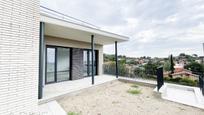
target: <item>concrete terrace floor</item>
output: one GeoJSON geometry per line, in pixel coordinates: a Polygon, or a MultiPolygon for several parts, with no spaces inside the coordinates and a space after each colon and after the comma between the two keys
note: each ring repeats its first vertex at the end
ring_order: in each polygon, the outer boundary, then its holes
{"type": "Polygon", "coordinates": [[[95,83],[93,86],[92,83],[91,77],[87,77],[82,79],[69,81],[62,82],[50,84],[44,86],[43,91],[43,99],[39,100],[40,104],[42,102],[47,102],[51,100],[55,100],[55,99],[60,97],[61,96],[77,91],[94,86],[108,82],[115,80],[116,80],[116,78],[115,76],[107,75],[102,75],[98,76],[95,76],[95,83]]]}

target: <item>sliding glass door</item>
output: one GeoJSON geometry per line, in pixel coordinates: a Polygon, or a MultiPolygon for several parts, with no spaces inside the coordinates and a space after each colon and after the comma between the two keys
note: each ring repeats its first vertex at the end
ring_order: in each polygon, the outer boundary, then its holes
{"type": "Polygon", "coordinates": [[[46,61],[47,59],[46,68],[46,83],[50,83],[64,81],[69,80],[70,74],[70,49],[68,48],[58,47],[48,46],[47,48],[47,52],[46,59],[47,57],[46,61]]]}
{"type": "Polygon", "coordinates": [[[88,72],[89,74],[88,69],[88,62],[89,64],[88,56],[88,52],[89,51],[85,50],[83,52],[83,66],[84,70],[83,68],[84,72],[83,70],[83,76],[88,76],[88,72]]]}
{"type": "Polygon", "coordinates": [[[70,50],[67,48],[57,48],[57,82],[62,81],[69,80],[69,75],[70,61],[70,57],[69,59],[70,54],[70,50]]]}
{"type": "MultiPolygon", "coordinates": [[[[86,77],[87,76],[91,76],[92,74],[92,57],[91,59],[92,54],[91,50],[85,50],[83,51],[83,55],[84,69],[84,76],[86,77]]],[[[99,52],[95,51],[94,60],[94,73],[96,76],[97,72],[97,59],[98,53],[99,52]]]]}

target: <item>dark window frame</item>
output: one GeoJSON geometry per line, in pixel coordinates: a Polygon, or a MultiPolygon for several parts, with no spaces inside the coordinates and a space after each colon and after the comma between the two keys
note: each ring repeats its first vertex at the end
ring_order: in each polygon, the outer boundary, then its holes
{"type": "MultiPolygon", "coordinates": [[[[62,82],[71,80],[73,79],[72,76],[72,63],[73,57],[72,59],[73,55],[72,57],[73,53],[73,47],[60,46],[56,45],[46,45],[45,50],[45,83],[46,85],[49,84],[62,82]],[[69,78],[68,80],[58,81],[57,80],[57,48],[66,48],[70,49],[70,54],[69,59],[70,57],[69,73],[69,78]],[[47,82],[47,48],[55,48],[55,81],[53,82],[47,82]]],[[[98,68],[99,64],[98,66],[99,61],[98,63],[99,59],[99,50],[95,49],[94,52],[95,50],[95,63],[94,63],[96,68],[95,70],[95,72],[96,70],[95,75],[98,75],[98,68]]],[[[88,75],[86,76],[82,76],[85,77],[90,77],[91,75],[90,71],[89,70],[89,68],[90,66],[89,65],[90,61],[87,56],[87,62],[88,60],[87,64],[88,64],[87,68],[88,70],[87,72],[89,71],[89,73],[86,74],[88,75]]],[[[82,51],[86,50],[88,55],[90,56],[92,56],[88,53],[91,52],[91,49],[85,48],[78,48],[80,49],[84,50],[82,51]]]]}
{"type": "Polygon", "coordinates": [[[72,69],[71,71],[72,67],[71,68],[72,64],[72,59],[71,61],[72,57],[72,53],[70,52],[72,52],[72,48],[68,47],[61,46],[51,45],[46,45],[46,49],[45,54],[46,52],[45,57],[45,63],[46,61],[45,68],[45,84],[49,84],[62,82],[71,80],[72,78],[72,71],[71,73],[72,69]],[[69,68],[69,79],[67,80],[57,81],[57,48],[65,48],[69,49],[69,55],[70,53],[69,58],[69,62],[70,60],[69,65],[70,63],[69,68]],[[55,50],[55,64],[54,77],[54,81],[52,82],[47,82],[47,48],[54,48],[55,50]]]}
{"type": "MultiPolygon", "coordinates": [[[[90,69],[91,70],[90,63],[91,61],[90,60],[91,54],[90,56],[91,50],[92,49],[83,49],[83,51],[87,51],[87,66],[86,64],[87,68],[87,76],[82,76],[85,77],[90,77],[91,75],[90,69]]],[[[95,54],[94,52],[95,56],[94,54],[95,58],[95,61],[94,66],[96,67],[95,72],[94,76],[95,75],[98,75],[98,62],[99,58],[98,60],[99,55],[98,51],[99,52],[98,50],[94,50],[95,54]]]]}

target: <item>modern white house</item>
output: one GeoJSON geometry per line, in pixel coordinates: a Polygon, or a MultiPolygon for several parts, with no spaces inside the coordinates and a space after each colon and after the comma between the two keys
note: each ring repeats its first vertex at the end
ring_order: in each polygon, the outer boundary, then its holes
{"type": "MultiPolygon", "coordinates": [[[[103,74],[103,45],[115,44],[116,67],[117,69],[117,43],[127,41],[128,37],[104,31],[93,25],[47,8],[40,5],[39,0],[25,0],[21,1],[17,0],[1,0],[0,3],[0,115],[28,114],[37,112],[39,99],[43,99],[44,95],[43,95],[45,85],[60,84],[69,81],[81,79],[87,77],[91,79],[90,84],[94,84],[94,79],[95,75],[100,76],[103,74]]],[[[116,68],[116,78],[118,72],[116,68]]]]}

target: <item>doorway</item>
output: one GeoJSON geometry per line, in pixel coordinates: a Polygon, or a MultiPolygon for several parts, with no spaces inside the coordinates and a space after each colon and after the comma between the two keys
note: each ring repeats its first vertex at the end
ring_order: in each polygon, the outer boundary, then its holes
{"type": "MultiPolygon", "coordinates": [[[[92,72],[92,64],[91,57],[92,53],[91,50],[84,50],[83,53],[83,63],[84,67],[82,68],[84,68],[84,72],[83,73],[84,77],[86,77],[91,76],[92,72]]],[[[95,52],[94,59],[94,75],[97,75],[98,71],[97,73],[98,58],[98,52],[96,49],[95,51],[94,54],[95,52]]]]}

